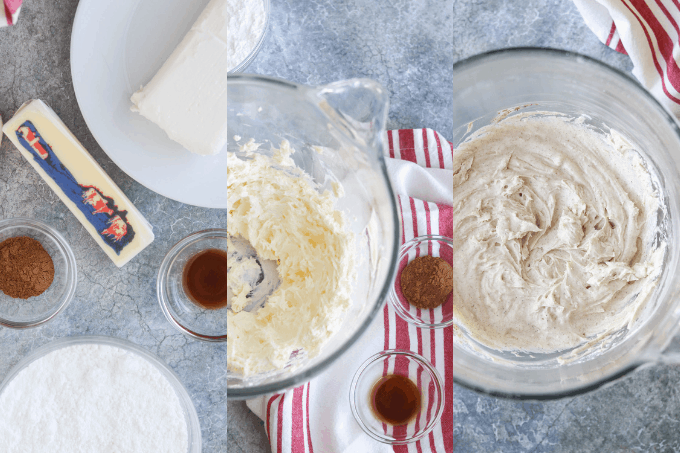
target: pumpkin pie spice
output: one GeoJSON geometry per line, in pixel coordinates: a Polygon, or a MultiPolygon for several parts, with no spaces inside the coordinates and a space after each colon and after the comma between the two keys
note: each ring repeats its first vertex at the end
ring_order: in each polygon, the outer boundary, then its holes
{"type": "Polygon", "coordinates": [[[54,278],[54,265],[51,257],[38,240],[28,237],[22,236],[20,237],[13,237],[0,242],[0,290],[9,297],[23,299],[40,295],[50,287],[54,278]]]}
{"type": "Polygon", "coordinates": [[[452,266],[442,258],[427,255],[416,258],[407,265],[401,273],[400,282],[402,293],[410,304],[421,309],[433,309],[445,303],[452,291],[453,287],[453,275],[452,266]]]}

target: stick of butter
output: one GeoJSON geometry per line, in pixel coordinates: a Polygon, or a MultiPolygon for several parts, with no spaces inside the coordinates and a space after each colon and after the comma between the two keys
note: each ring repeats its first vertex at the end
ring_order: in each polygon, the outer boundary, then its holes
{"type": "Polygon", "coordinates": [[[211,0],[184,38],[148,84],[131,96],[132,109],[161,127],[171,139],[183,145],[187,150],[200,155],[217,155],[227,142],[227,92],[226,88],[228,68],[227,53],[227,10],[229,2],[225,0],[211,0]]]}
{"type": "Polygon", "coordinates": [[[49,106],[39,100],[33,100],[24,104],[4,126],[2,130],[22,154],[83,225],[99,245],[118,267],[122,267],[155,239],[151,226],[114,182],[103,170],[49,106]]]}

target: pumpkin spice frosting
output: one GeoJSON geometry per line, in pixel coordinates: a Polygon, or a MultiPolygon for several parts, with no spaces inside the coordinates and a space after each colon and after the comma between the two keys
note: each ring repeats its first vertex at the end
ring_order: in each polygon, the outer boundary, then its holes
{"type": "Polygon", "coordinates": [[[480,129],[454,151],[453,270],[453,292],[454,312],[460,323],[480,343],[495,349],[546,352],[565,350],[596,340],[631,325],[647,302],[659,279],[666,243],[662,240],[655,244],[657,210],[660,206],[659,185],[640,154],[615,130],[603,135],[573,119],[556,113],[538,112],[519,114],[480,129]]]}

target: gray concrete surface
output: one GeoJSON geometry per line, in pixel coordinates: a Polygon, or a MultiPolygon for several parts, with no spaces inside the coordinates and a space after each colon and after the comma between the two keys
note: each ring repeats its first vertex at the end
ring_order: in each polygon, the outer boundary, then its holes
{"type": "Polygon", "coordinates": [[[255,60],[246,71],[278,77],[304,84],[316,85],[354,77],[367,77],[378,81],[389,90],[391,103],[388,128],[409,128],[430,127],[450,138],[452,134],[450,115],[452,92],[450,70],[452,62],[451,27],[452,0],[316,0],[271,0],[271,22],[266,42],[255,60]]]}
{"type": "Polygon", "coordinates": [[[199,416],[205,453],[223,453],[227,451],[226,355],[226,344],[217,345],[191,340],[174,330],[162,314],[155,295],[155,281],[160,261],[173,244],[189,233],[206,228],[226,226],[226,212],[197,208],[175,202],[154,193],[134,181],[116,167],[98,145],[90,133],[80,113],[72,86],[69,57],[71,29],[78,0],[25,0],[18,24],[14,27],[0,29],[0,114],[7,120],[24,101],[39,97],[47,102],[145,216],[153,226],[156,240],[136,258],[121,269],[116,268],[65,206],[5,137],[0,147],[0,219],[22,216],[46,221],[62,233],[73,249],[77,260],[79,275],[76,297],[64,312],[44,326],[23,331],[0,328],[0,382],[19,360],[34,349],[57,338],[76,335],[104,335],[127,339],[158,355],[177,373],[189,392],[199,416]]]}

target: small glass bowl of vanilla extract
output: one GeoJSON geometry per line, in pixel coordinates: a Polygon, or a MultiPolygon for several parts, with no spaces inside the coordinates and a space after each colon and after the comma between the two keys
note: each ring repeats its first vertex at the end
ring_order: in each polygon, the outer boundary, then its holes
{"type": "Polygon", "coordinates": [[[404,350],[386,350],[372,356],[364,362],[355,374],[350,387],[350,405],[356,421],[367,434],[376,440],[390,445],[403,445],[414,442],[424,437],[439,424],[444,409],[444,386],[440,375],[428,360],[418,354],[404,350]]]}
{"type": "Polygon", "coordinates": [[[193,233],[181,240],[170,249],[160,266],[157,282],[157,297],[163,313],[171,324],[184,334],[200,340],[218,342],[227,340],[227,320],[228,302],[227,271],[228,267],[227,234],[226,229],[210,229],[193,233]]]}

